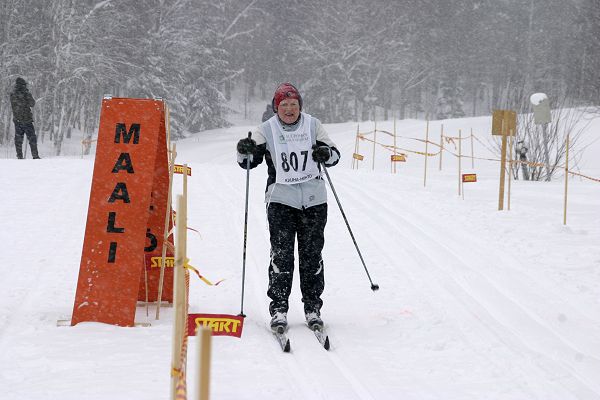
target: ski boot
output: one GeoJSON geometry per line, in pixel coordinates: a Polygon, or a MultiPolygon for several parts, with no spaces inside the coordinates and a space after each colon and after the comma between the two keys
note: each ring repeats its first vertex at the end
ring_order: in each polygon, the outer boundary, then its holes
{"type": "Polygon", "coordinates": [[[322,320],[320,317],[319,313],[315,312],[309,312],[305,314],[307,324],[310,329],[314,331],[317,330],[321,331],[323,329],[323,325],[324,325],[322,320]]]}
{"type": "Polygon", "coordinates": [[[287,328],[287,313],[283,312],[275,312],[273,316],[272,317],[270,324],[271,329],[273,332],[284,333],[287,328]]]}

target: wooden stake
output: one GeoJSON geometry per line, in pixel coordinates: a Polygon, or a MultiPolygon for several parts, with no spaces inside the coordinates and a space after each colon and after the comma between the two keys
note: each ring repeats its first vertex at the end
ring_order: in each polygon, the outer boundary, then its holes
{"type": "Polygon", "coordinates": [[[172,367],[171,378],[171,399],[175,400],[178,376],[182,370],[181,354],[183,339],[185,325],[185,306],[187,301],[186,296],[185,271],[184,267],[186,262],[187,219],[186,198],[182,195],[177,195],[176,240],[175,258],[174,273],[174,314],[172,348],[172,356],[171,363],[172,367]]]}
{"type": "Polygon", "coordinates": [[[470,137],[471,141],[471,155],[472,165],[472,169],[474,169],[474,152],[473,143],[473,131],[471,127],[471,133],[470,137]]]}
{"type": "Polygon", "coordinates": [[[443,141],[444,135],[444,127],[442,123],[441,127],[440,140],[440,148],[439,167],[440,172],[442,169],[442,162],[444,147],[444,139],[443,141]]]}
{"type": "Polygon", "coordinates": [[[146,266],[145,262],[145,258],[146,257],[142,256],[142,265],[144,265],[144,271],[145,291],[145,298],[146,312],[146,316],[149,317],[149,298],[148,289],[149,291],[148,282],[148,278],[146,266]]]}
{"type": "MultiPolygon", "coordinates": [[[[396,143],[396,116],[394,113],[394,117],[393,134],[394,156],[397,154],[396,143]]],[[[396,174],[396,166],[397,162],[393,161],[392,163],[393,173],[396,174]]]]}
{"type": "Polygon", "coordinates": [[[425,148],[425,153],[424,172],[424,187],[426,187],[427,168],[428,156],[428,137],[429,125],[429,121],[427,117],[426,128],[425,148]]]}
{"type": "Polygon", "coordinates": [[[197,386],[198,400],[209,400],[211,355],[211,346],[212,330],[203,326],[197,331],[198,343],[198,364],[198,381],[197,386]]]}
{"type": "Polygon", "coordinates": [[[183,191],[182,193],[185,199],[187,199],[188,198],[187,193],[187,179],[188,163],[184,164],[183,183],[183,191]]]}
{"type": "Polygon", "coordinates": [[[567,205],[568,183],[568,177],[569,169],[568,165],[569,161],[569,150],[570,134],[568,134],[566,140],[566,150],[565,173],[565,177],[564,200],[563,221],[563,225],[566,225],[567,221],[567,205]]]}
{"type": "MultiPolygon", "coordinates": [[[[357,124],[357,129],[356,133],[355,144],[354,153],[357,154],[358,154],[359,141],[359,124],[357,124]]],[[[357,165],[358,160],[355,159],[353,154],[352,161],[352,169],[354,169],[355,167],[355,162],[357,165]]],[[[358,166],[356,166],[356,170],[357,168],[358,170],[358,166]]]]}
{"type": "Polygon", "coordinates": [[[376,126],[376,119],[374,122],[374,128],[373,147],[373,153],[372,166],[372,170],[374,170],[375,163],[375,159],[376,141],[376,137],[377,133],[376,126]]]}
{"type": "Polygon", "coordinates": [[[510,211],[511,207],[511,186],[513,170],[513,160],[512,156],[513,152],[513,133],[512,129],[508,132],[510,133],[509,140],[508,152],[509,154],[509,175],[508,180],[507,203],[507,210],[510,211]]]}
{"type": "Polygon", "coordinates": [[[499,197],[498,210],[504,210],[504,188],[505,182],[506,160],[507,138],[508,114],[506,111],[504,114],[502,126],[502,136],[501,159],[500,179],[499,192],[499,197]]]}
{"type": "MultiPolygon", "coordinates": [[[[160,309],[161,305],[164,280],[164,276],[166,261],[167,244],[169,236],[169,219],[171,216],[172,191],[175,159],[177,154],[176,149],[176,143],[173,142],[169,157],[170,161],[169,170],[169,185],[167,203],[164,227],[163,241],[161,259],[161,265],[158,289],[157,306],[155,318],[157,321],[160,316],[160,309]]],[[[184,177],[188,174],[184,173],[184,177]]]]}
{"type": "Polygon", "coordinates": [[[167,203],[165,219],[163,239],[161,259],[161,268],[159,278],[157,305],[155,319],[158,320],[160,316],[160,311],[164,281],[164,274],[166,262],[166,253],[169,234],[169,218],[171,218],[172,200],[172,186],[174,170],[174,166],[177,153],[176,152],[176,145],[174,142],[171,146],[170,137],[170,112],[168,106],[165,105],[165,114],[167,148],[170,150],[168,155],[169,165],[169,185],[167,203]]]}
{"type": "Polygon", "coordinates": [[[461,162],[462,158],[462,132],[459,128],[459,138],[458,143],[459,141],[458,147],[459,151],[458,152],[458,184],[459,182],[458,189],[458,195],[461,196],[461,192],[462,180],[461,176],[462,168],[461,162]]]}

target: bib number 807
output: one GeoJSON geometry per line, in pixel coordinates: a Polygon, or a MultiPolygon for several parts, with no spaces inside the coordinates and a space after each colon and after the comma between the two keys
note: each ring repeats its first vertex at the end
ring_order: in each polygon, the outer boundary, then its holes
{"type": "MultiPolygon", "coordinates": [[[[289,153],[289,161],[288,156],[285,152],[281,152],[281,163],[282,169],[286,172],[290,171],[290,168],[294,170],[294,171],[298,171],[298,155],[294,152],[289,153]]],[[[308,157],[308,151],[301,151],[300,153],[303,158],[302,168],[301,171],[305,171],[307,161],[308,157]]]]}

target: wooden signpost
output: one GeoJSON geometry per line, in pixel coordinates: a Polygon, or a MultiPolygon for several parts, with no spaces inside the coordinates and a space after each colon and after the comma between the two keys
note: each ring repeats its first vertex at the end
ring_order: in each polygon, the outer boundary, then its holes
{"type": "Polygon", "coordinates": [[[502,135],[501,156],[500,183],[499,188],[499,197],[498,210],[504,210],[504,193],[506,169],[507,138],[509,134],[514,135],[516,132],[516,112],[508,110],[494,110],[492,118],[492,135],[502,135]]]}

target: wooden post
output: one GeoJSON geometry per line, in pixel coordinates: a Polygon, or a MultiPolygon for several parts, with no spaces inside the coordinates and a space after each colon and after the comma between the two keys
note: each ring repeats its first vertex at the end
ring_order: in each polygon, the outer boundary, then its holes
{"type": "Polygon", "coordinates": [[[428,156],[428,137],[429,125],[429,121],[427,117],[426,128],[425,147],[425,153],[424,172],[424,187],[426,187],[427,168],[428,156]]]}
{"type": "Polygon", "coordinates": [[[568,187],[569,161],[569,144],[570,134],[568,134],[566,140],[566,150],[565,173],[565,177],[564,200],[563,221],[563,225],[566,225],[567,221],[567,201],[568,187]]]}
{"type": "Polygon", "coordinates": [[[181,372],[183,367],[181,357],[181,352],[183,340],[184,331],[186,315],[185,316],[186,295],[185,272],[184,266],[186,262],[187,208],[186,200],[183,195],[177,195],[176,240],[175,258],[174,273],[174,294],[173,298],[174,304],[173,340],[171,366],[172,364],[171,381],[171,399],[175,400],[177,387],[178,376],[181,372]]]}
{"type": "MultiPolygon", "coordinates": [[[[359,141],[359,124],[357,124],[357,129],[356,133],[355,144],[354,153],[357,154],[358,154],[359,141]]],[[[358,160],[355,159],[353,154],[352,161],[352,169],[354,169],[355,168],[355,164],[356,162],[356,169],[358,169],[358,160]]]]}
{"type": "Polygon", "coordinates": [[[197,331],[198,341],[198,379],[197,386],[198,400],[209,400],[211,355],[211,343],[212,333],[211,329],[203,326],[197,331]]]}
{"type": "Polygon", "coordinates": [[[144,273],[145,293],[145,299],[146,317],[149,317],[149,301],[148,288],[149,290],[148,283],[148,276],[144,257],[142,257],[142,263],[144,266],[144,273]]]}
{"type": "Polygon", "coordinates": [[[512,165],[513,167],[513,160],[512,156],[513,152],[513,132],[511,128],[509,131],[509,144],[508,148],[509,156],[509,174],[508,181],[507,204],[507,210],[510,211],[511,207],[511,186],[513,170],[512,165]]]}
{"type": "Polygon", "coordinates": [[[186,202],[188,197],[187,194],[187,179],[188,163],[184,164],[183,183],[183,189],[182,193],[184,197],[186,200],[186,202]]]}
{"type": "Polygon", "coordinates": [[[472,165],[472,169],[474,169],[474,156],[473,135],[473,131],[471,127],[471,133],[470,137],[471,141],[471,155],[472,165]]]}
{"type": "Polygon", "coordinates": [[[439,167],[440,172],[442,169],[442,162],[444,147],[444,127],[442,123],[441,127],[440,140],[440,148],[439,167]]]}
{"type": "MultiPolygon", "coordinates": [[[[171,217],[172,190],[175,160],[177,155],[176,148],[176,142],[171,145],[169,169],[169,183],[168,196],[164,227],[164,234],[162,247],[161,262],[158,290],[157,305],[155,319],[159,321],[160,311],[164,281],[164,277],[166,261],[166,255],[169,232],[169,220],[171,217]]],[[[167,121],[167,127],[170,125],[167,121]]],[[[168,127],[166,131],[170,131],[168,127]]]]}
{"type": "Polygon", "coordinates": [[[504,210],[504,193],[506,162],[507,137],[508,117],[508,113],[504,111],[502,122],[502,135],[501,158],[500,174],[499,197],[498,210],[504,210]]]}
{"type": "Polygon", "coordinates": [[[459,138],[458,143],[459,141],[458,148],[459,149],[458,154],[458,195],[461,196],[461,192],[462,181],[461,177],[462,167],[461,163],[462,157],[462,130],[459,129],[459,138]]]}
{"type": "MultiPolygon", "coordinates": [[[[394,153],[393,151],[394,157],[397,153],[397,151],[396,147],[397,143],[396,138],[396,116],[394,112],[394,118],[393,133],[393,137],[394,153]]],[[[392,163],[393,173],[396,174],[396,164],[398,164],[394,161],[392,161],[392,163]]]]}
{"type": "Polygon", "coordinates": [[[376,125],[376,119],[374,122],[374,127],[373,146],[373,153],[372,166],[372,170],[374,170],[375,163],[375,159],[376,141],[376,132],[377,134],[376,125]]]}

